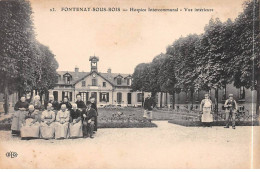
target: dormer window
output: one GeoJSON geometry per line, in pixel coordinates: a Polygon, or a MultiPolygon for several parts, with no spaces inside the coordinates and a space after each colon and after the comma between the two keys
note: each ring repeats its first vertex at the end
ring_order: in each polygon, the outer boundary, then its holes
{"type": "Polygon", "coordinates": [[[122,78],[117,78],[117,85],[121,85],[122,83],[122,78]]]}
{"type": "Polygon", "coordinates": [[[68,73],[64,74],[63,76],[65,84],[70,84],[72,80],[72,76],[68,73]]]}

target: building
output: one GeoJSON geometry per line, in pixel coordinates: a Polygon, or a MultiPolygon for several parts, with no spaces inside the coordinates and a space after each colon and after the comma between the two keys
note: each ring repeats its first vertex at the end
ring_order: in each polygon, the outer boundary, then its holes
{"type": "MultiPolygon", "coordinates": [[[[76,66],[74,71],[58,71],[58,81],[56,85],[53,89],[49,90],[49,93],[54,95],[54,99],[58,101],[62,101],[64,97],[68,97],[69,101],[74,102],[76,101],[76,95],[79,94],[81,95],[84,102],[88,101],[90,97],[95,97],[97,102],[98,106],[110,105],[123,106],[133,106],[137,107],[142,105],[142,101],[143,95],[141,92],[132,92],[131,87],[132,79],[131,74],[112,73],[112,69],[108,69],[106,73],[98,72],[98,66],[99,58],[95,56],[91,56],[89,59],[91,68],[89,72],[79,72],[79,68],[76,66]]],[[[148,93],[144,93],[145,96],[148,93]]]]}

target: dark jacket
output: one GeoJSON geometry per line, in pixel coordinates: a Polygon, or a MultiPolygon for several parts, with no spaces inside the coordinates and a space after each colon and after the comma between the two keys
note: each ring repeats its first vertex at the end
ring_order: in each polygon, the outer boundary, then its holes
{"type": "Polygon", "coordinates": [[[70,112],[70,122],[72,122],[75,118],[77,122],[81,120],[82,119],[81,112],[79,109],[73,110],[75,109],[71,109],[70,112]]]}
{"type": "Polygon", "coordinates": [[[81,100],[79,101],[74,102],[77,104],[77,108],[85,109],[86,107],[85,103],[81,100]]]}
{"type": "Polygon", "coordinates": [[[53,110],[59,110],[59,103],[57,101],[53,100],[54,101],[48,100],[50,101],[46,101],[45,104],[45,109],[47,109],[48,102],[49,103],[51,103],[53,108],[53,110]]]}
{"type": "Polygon", "coordinates": [[[90,120],[90,118],[93,122],[94,120],[97,115],[97,113],[95,109],[91,108],[88,110],[83,110],[82,113],[82,119],[85,120],[90,120]],[[86,114],[87,117],[84,119],[83,114],[86,114]]]}
{"type": "Polygon", "coordinates": [[[61,102],[59,106],[59,109],[61,109],[61,107],[64,103],[65,104],[67,109],[70,110],[71,110],[72,106],[69,102],[61,102]]]}
{"type": "Polygon", "coordinates": [[[144,108],[145,110],[149,110],[149,111],[153,109],[151,108],[155,106],[155,104],[154,100],[150,97],[151,98],[147,97],[144,102],[144,108]]]}
{"type": "Polygon", "coordinates": [[[15,105],[14,110],[18,111],[20,107],[21,108],[26,108],[24,109],[28,110],[29,104],[29,103],[25,101],[25,102],[18,101],[15,105]]]}

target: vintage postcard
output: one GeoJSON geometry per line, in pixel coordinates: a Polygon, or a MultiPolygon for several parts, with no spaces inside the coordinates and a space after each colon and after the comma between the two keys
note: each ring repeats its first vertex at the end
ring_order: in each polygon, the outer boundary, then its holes
{"type": "Polygon", "coordinates": [[[260,132],[259,121],[260,99],[260,67],[259,0],[106,0],[0,0],[0,169],[7,169],[255,169],[260,167],[260,132]]]}

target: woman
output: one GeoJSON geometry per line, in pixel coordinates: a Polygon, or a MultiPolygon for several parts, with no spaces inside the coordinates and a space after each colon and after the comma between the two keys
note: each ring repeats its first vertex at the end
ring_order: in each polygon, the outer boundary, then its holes
{"type": "Polygon", "coordinates": [[[12,133],[12,135],[20,135],[20,130],[22,125],[22,121],[24,120],[25,115],[27,112],[29,104],[26,101],[25,95],[20,98],[20,102],[19,100],[15,105],[14,109],[15,111],[13,115],[12,123],[11,127],[12,133]]]}
{"type": "Polygon", "coordinates": [[[44,110],[44,105],[43,107],[40,101],[40,96],[38,95],[37,94],[34,98],[32,103],[31,103],[34,107],[34,108],[36,111],[40,111],[44,110]]]}
{"type": "Polygon", "coordinates": [[[71,111],[70,109],[70,114],[69,135],[70,138],[74,138],[83,137],[82,128],[82,123],[81,112],[78,108],[77,110],[77,104],[73,104],[72,107],[71,111]]]}
{"type": "Polygon", "coordinates": [[[54,129],[55,113],[56,112],[52,111],[52,104],[50,103],[48,103],[47,108],[47,110],[43,111],[43,112],[41,116],[40,133],[40,137],[44,139],[52,139],[54,138],[54,134],[55,130],[54,129]]]}
{"type": "Polygon", "coordinates": [[[211,126],[212,121],[213,123],[212,107],[212,102],[209,98],[209,94],[205,94],[205,100],[204,98],[201,102],[200,109],[201,114],[202,112],[201,122],[202,122],[204,126],[209,126],[207,127],[211,126]]]}
{"type": "Polygon", "coordinates": [[[70,115],[70,112],[66,109],[66,105],[64,103],[62,106],[61,104],[61,109],[62,110],[58,111],[56,118],[55,127],[55,139],[62,139],[67,138],[68,131],[68,127],[70,115]]]}
{"type": "Polygon", "coordinates": [[[26,114],[24,119],[22,123],[21,132],[21,137],[22,139],[27,138],[25,139],[35,138],[39,138],[39,133],[40,131],[39,126],[40,128],[38,112],[36,111],[35,110],[33,105],[30,105],[29,108],[29,112],[26,114]]]}

